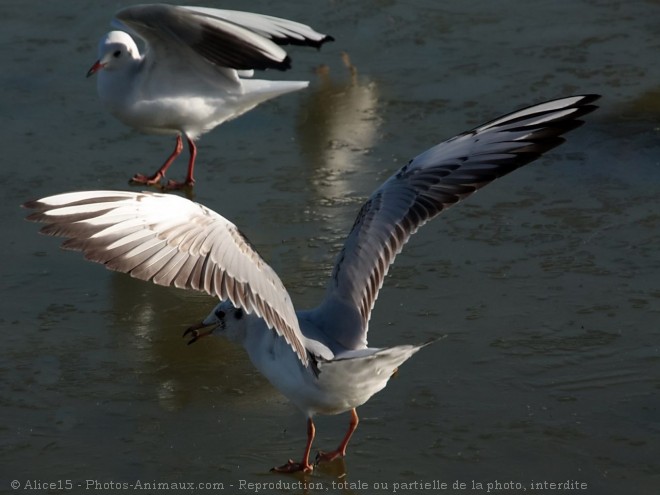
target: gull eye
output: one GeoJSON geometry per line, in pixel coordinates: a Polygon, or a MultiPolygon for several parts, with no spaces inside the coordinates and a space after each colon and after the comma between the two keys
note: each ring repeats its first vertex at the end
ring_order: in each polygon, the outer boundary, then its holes
{"type": "Polygon", "coordinates": [[[238,320],[239,320],[243,317],[243,313],[244,314],[242,309],[237,309],[234,314],[235,318],[238,320]]]}
{"type": "Polygon", "coordinates": [[[113,53],[113,57],[115,58],[119,58],[121,55],[121,50],[117,50],[113,53]]]}
{"type": "Polygon", "coordinates": [[[225,313],[222,309],[218,309],[215,313],[215,316],[220,319],[222,319],[225,317],[225,313]]]}

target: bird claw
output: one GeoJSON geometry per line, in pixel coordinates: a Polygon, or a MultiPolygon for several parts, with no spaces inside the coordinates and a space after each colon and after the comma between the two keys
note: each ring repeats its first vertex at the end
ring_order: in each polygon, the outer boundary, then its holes
{"type": "Polygon", "coordinates": [[[195,184],[195,179],[188,178],[182,182],[172,179],[168,180],[166,184],[163,187],[164,189],[171,190],[192,189],[195,184]]]}
{"type": "Polygon", "coordinates": [[[312,464],[295,462],[293,460],[289,459],[287,463],[281,466],[271,468],[270,472],[285,473],[295,473],[299,472],[306,473],[310,473],[314,470],[312,464]]]}
{"type": "Polygon", "coordinates": [[[142,174],[137,174],[132,178],[130,179],[129,183],[133,185],[140,185],[153,186],[166,191],[177,191],[179,190],[192,191],[194,180],[192,181],[187,180],[182,182],[170,179],[165,183],[160,182],[164,179],[164,174],[157,173],[156,175],[149,177],[142,174]]]}
{"type": "Polygon", "coordinates": [[[315,465],[319,465],[321,463],[326,463],[331,462],[339,458],[343,458],[345,456],[339,450],[335,450],[330,452],[318,451],[315,458],[315,465]]]}
{"type": "Polygon", "coordinates": [[[128,183],[134,184],[141,185],[160,185],[160,181],[165,177],[161,172],[157,172],[156,174],[150,177],[139,173],[134,175],[128,183]]]}

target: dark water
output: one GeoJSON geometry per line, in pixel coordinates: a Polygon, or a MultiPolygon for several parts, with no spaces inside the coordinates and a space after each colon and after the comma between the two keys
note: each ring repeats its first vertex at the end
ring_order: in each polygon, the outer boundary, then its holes
{"type": "MultiPolygon", "coordinates": [[[[362,201],[381,181],[412,156],[454,134],[516,108],[553,97],[586,92],[603,93],[602,108],[560,148],[529,167],[499,181],[422,229],[398,258],[372,316],[370,342],[374,346],[419,342],[440,334],[448,337],[416,355],[382,393],[360,409],[362,420],[345,462],[318,469],[309,479],[312,493],[487,493],[553,493],[532,482],[582,482],[560,493],[656,494],[660,486],[660,141],[658,121],[660,114],[660,5],[656,2],[334,1],[314,2],[225,1],[221,7],[245,9],[304,20],[338,39],[320,51],[293,49],[294,69],[288,74],[268,73],[264,77],[312,80],[310,90],[280,98],[203,137],[194,197],[237,223],[281,275],[298,307],[318,302],[335,255],[362,201]],[[347,51],[358,72],[351,75],[342,62],[341,51],[347,51]],[[342,489],[337,482],[364,483],[342,489]],[[424,491],[415,482],[433,484],[424,491]]],[[[174,144],[168,138],[141,136],[112,119],[98,104],[94,81],[84,79],[111,14],[125,2],[43,2],[7,0],[0,4],[1,113],[3,119],[2,212],[6,232],[2,239],[0,386],[0,492],[10,492],[10,481],[73,482],[73,493],[112,493],[110,483],[162,482],[223,483],[225,493],[256,493],[247,483],[295,482],[298,478],[270,475],[267,469],[303,452],[304,418],[255,371],[240,348],[218,339],[187,347],[179,334],[206,314],[215,301],[206,296],[148,285],[83,261],[78,254],[59,251],[59,241],[39,236],[18,205],[29,199],[76,189],[125,189],[132,173],[152,171],[174,144]]],[[[333,448],[343,434],[348,417],[318,418],[318,448],[333,448]]],[[[293,486],[265,489],[258,493],[304,493],[293,486]]],[[[173,176],[183,177],[183,164],[177,164],[173,176]]]]}

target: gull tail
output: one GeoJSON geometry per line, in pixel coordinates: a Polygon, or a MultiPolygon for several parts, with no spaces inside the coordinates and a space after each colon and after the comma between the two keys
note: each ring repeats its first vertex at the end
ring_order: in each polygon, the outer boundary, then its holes
{"type": "Polygon", "coordinates": [[[243,91],[243,98],[248,101],[252,100],[255,105],[279,96],[304,89],[308,87],[309,81],[276,81],[262,80],[242,79],[243,91]]]}

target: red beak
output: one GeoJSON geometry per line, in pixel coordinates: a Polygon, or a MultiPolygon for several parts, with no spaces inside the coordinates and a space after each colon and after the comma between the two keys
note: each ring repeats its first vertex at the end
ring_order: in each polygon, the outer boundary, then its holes
{"type": "Polygon", "coordinates": [[[100,70],[104,68],[105,64],[101,63],[101,61],[97,60],[88,71],[85,77],[89,77],[93,75],[100,70]]]}

